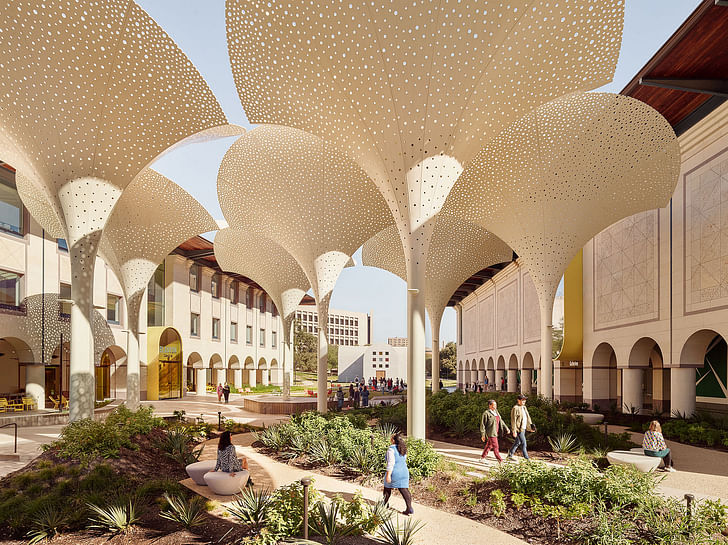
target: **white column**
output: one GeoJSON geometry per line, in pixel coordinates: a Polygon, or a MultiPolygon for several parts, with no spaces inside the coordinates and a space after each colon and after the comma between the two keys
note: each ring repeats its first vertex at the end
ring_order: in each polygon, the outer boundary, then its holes
{"type": "Polygon", "coordinates": [[[242,377],[242,369],[234,369],[234,385],[236,389],[240,390],[242,387],[243,382],[242,377]]]}
{"type": "Polygon", "coordinates": [[[317,380],[317,411],[321,413],[326,413],[328,408],[327,397],[327,384],[328,362],[328,346],[325,330],[328,326],[327,321],[328,316],[326,314],[326,321],[322,326],[321,319],[321,312],[319,309],[318,353],[317,380]]]}
{"type": "Polygon", "coordinates": [[[483,369],[478,369],[477,372],[477,380],[479,384],[483,384],[485,383],[486,371],[483,369]]]}
{"type": "Polygon", "coordinates": [[[220,383],[224,385],[226,381],[226,370],[224,369],[216,369],[215,372],[216,377],[215,384],[220,383]]]}
{"type": "Polygon", "coordinates": [[[139,407],[140,395],[140,363],[139,322],[139,315],[142,298],[144,294],[143,292],[127,299],[127,310],[128,326],[129,332],[127,338],[127,367],[126,390],[126,400],[125,405],[131,410],[135,410],[139,407]]]}
{"type": "Polygon", "coordinates": [[[424,368],[425,356],[425,271],[426,255],[418,248],[414,251],[408,253],[409,261],[407,291],[407,334],[408,338],[407,357],[407,436],[419,439],[425,439],[426,434],[425,409],[425,372],[424,368]]]}
{"type": "Polygon", "coordinates": [[[553,299],[548,311],[541,310],[541,363],[538,375],[539,387],[539,394],[548,399],[553,399],[553,394],[552,378],[553,372],[552,347],[552,332],[551,315],[553,307],[553,299]]]}
{"type": "Polygon", "coordinates": [[[264,386],[268,386],[270,381],[269,380],[270,370],[266,369],[263,369],[262,376],[262,385],[264,386]]]}
{"type": "Polygon", "coordinates": [[[497,369],[495,371],[495,380],[494,384],[497,391],[501,391],[501,379],[505,378],[505,370],[497,369]]]}
{"type": "Polygon", "coordinates": [[[640,368],[624,368],[622,371],[622,413],[631,413],[630,408],[634,408],[639,409],[640,413],[643,406],[643,388],[644,370],[640,368]]]}
{"type": "Polygon", "coordinates": [[[37,403],[37,407],[41,409],[45,407],[45,366],[42,364],[30,364],[26,365],[26,395],[35,399],[37,403]]]}
{"type": "Polygon", "coordinates": [[[521,382],[520,393],[526,395],[530,395],[532,390],[533,374],[533,369],[521,369],[521,382]]]}
{"type": "MultiPolygon", "coordinates": [[[[486,372],[489,382],[489,388],[491,388],[495,385],[496,377],[496,373],[494,369],[490,369],[486,371],[486,372]]],[[[497,389],[500,385],[498,384],[496,388],[497,389]]]]}
{"type": "Polygon", "coordinates": [[[193,370],[196,374],[196,395],[206,395],[206,387],[207,383],[206,378],[206,369],[202,368],[193,370]]]}
{"type": "Polygon", "coordinates": [[[70,384],[69,403],[69,420],[73,421],[93,417],[95,402],[95,382],[92,326],[93,300],[93,282],[96,254],[101,232],[99,231],[79,240],[73,245],[69,239],[72,285],[71,292],[72,305],[71,310],[70,384]]]}
{"type": "Polygon", "coordinates": [[[670,378],[670,403],[671,411],[673,415],[678,412],[682,415],[690,416],[694,414],[696,409],[696,372],[695,368],[670,368],[671,377],[670,378]]]}
{"type": "Polygon", "coordinates": [[[248,372],[248,381],[251,388],[252,388],[256,387],[257,383],[257,370],[255,369],[249,369],[248,372]]]}
{"type": "Polygon", "coordinates": [[[431,364],[432,386],[432,392],[436,394],[439,390],[440,371],[439,346],[439,336],[441,320],[441,312],[439,315],[430,317],[432,338],[432,357],[431,364]]]}
{"type": "Polygon", "coordinates": [[[518,371],[514,369],[509,369],[507,375],[507,392],[518,392],[517,383],[517,375],[518,371]]]}

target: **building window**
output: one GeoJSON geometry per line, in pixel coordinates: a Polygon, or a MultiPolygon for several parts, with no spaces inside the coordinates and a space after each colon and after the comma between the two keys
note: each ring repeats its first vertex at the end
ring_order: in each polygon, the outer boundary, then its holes
{"type": "Polygon", "coordinates": [[[265,313],[266,309],[266,295],[267,294],[263,293],[260,295],[259,304],[259,309],[260,313],[265,313]]]}
{"type": "Polygon", "coordinates": [[[247,326],[246,327],[246,344],[248,345],[252,345],[253,343],[252,331],[253,327],[249,325],[247,326]]]}
{"type": "Polygon", "coordinates": [[[68,246],[66,240],[58,237],[57,242],[57,246],[59,250],[63,251],[68,252],[68,246]]]}
{"type": "Polygon", "coordinates": [[[276,331],[272,331],[272,333],[271,344],[272,348],[276,348],[277,344],[277,333],[276,331]]]}
{"type": "Polygon", "coordinates": [[[190,332],[190,336],[195,337],[200,337],[200,315],[196,313],[191,313],[190,332]]]}
{"type": "Polygon", "coordinates": [[[272,302],[271,307],[271,311],[272,315],[274,318],[278,316],[278,314],[277,307],[272,302]]]}
{"type": "Polygon", "coordinates": [[[237,342],[238,340],[238,324],[235,322],[231,322],[230,327],[230,338],[231,342],[237,342]]]}
{"type": "Polygon", "coordinates": [[[24,211],[23,206],[15,185],[15,174],[7,169],[0,167],[0,230],[19,235],[24,235],[24,211]]]}
{"type": "Polygon", "coordinates": [[[59,311],[62,315],[70,317],[72,304],[71,301],[71,284],[60,283],[59,294],[59,299],[64,300],[59,302],[59,311]]]}
{"type": "Polygon", "coordinates": [[[189,280],[190,290],[194,292],[199,292],[200,278],[200,270],[199,265],[193,264],[190,269],[189,276],[189,280]]]}
{"type": "Polygon", "coordinates": [[[0,270],[0,304],[4,305],[8,305],[16,307],[20,305],[20,275],[7,271],[0,270]]]}
{"type": "Polygon", "coordinates": [[[232,304],[236,304],[237,305],[239,301],[239,283],[237,280],[233,280],[231,284],[230,289],[230,300],[232,304]]]}
{"type": "Polygon", "coordinates": [[[221,276],[218,272],[212,275],[211,284],[211,293],[213,298],[219,298],[220,296],[221,276]]]}
{"type": "Polygon", "coordinates": [[[218,318],[213,318],[212,321],[212,339],[216,339],[216,340],[220,338],[220,319],[218,318]]]}
{"type": "Polygon", "coordinates": [[[246,305],[249,309],[254,307],[254,294],[253,289],[254,288],[250,287],[246,290],[246,305]]]}
{"type": "Polygon", "coordinates": [[[260,331],[259,343],[260,347],[264,347],[265,345],[265,329],[261,328],[260,331]]]}
{"type": "Polygon", "coordinates": [[[165,282],[165,267],[163,262],[155,271],[148,284],[147,321],[147,326],[164,326],[165,282]]]}
{"type": "Polygon", "coordinates": [[[114,324],[120,324],[120,305],[121,297],[109,294],[107,294],[107,322],[114,324]]]}

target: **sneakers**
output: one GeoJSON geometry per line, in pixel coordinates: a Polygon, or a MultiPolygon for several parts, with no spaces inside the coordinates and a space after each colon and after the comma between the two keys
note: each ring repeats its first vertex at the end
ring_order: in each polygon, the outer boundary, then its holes
{"type": "Polygon", "coordinates": [[[407,509],[402,512],[403,515],[408,516],[414,514],[414,510],[412,509],[407,510],[407,509]]]}
{"type": "Polygon", "coordinates": [[[673,468],[675,467],[669,467],[665,468],[665,471],[668,472],[675,472],[677,471],[673,468]]]}
{"type": "Polygon", "coordinates": [[[515,458],[511,455],[510,454],[506,457],[506,461],[515,461],[515,458]]]}

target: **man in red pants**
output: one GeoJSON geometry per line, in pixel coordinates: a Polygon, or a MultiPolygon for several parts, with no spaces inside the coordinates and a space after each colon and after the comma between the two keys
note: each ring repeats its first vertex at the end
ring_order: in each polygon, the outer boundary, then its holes
{"type": "Polygon", "coordinates": [[[482,414],[480,427],[481,433],[481,440],[486,443],[481,458],[483,461],[491,449],[492,449],[497,460],[500,464],[502,460],[499,450],[498,437],[499,433],[509,434],[510,430],[503,420],[497,409],[497,402],[491,399],[488,403],[488,409],[482,414]]]}

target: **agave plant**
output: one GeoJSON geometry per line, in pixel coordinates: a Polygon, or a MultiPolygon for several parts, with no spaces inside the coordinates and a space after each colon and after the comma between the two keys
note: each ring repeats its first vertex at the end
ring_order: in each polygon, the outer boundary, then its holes
{"type": "Polygon", "coordinates": [[[371,522],[371,526],[376,529],[378,528],[387,521],[391,519],[393,514],[392,510],[385,504],[383,500],[379,500],[374,504],[370,506],[370,513],[369,518],[371,522]]]}
{"type": "Polygon", "coordinates": [[[550,445],[553,451],[557,453],[571,453],[577,450],[579,445],[575,436],[570,433],[559,433],[554,438],[550,437],[548,439],[550,445]]]}
{"type": "Polygon", "coordinates": [[[407,517],[405,523],[400,525],[399,517],[395,518],[391,518],[383,523],[379,530],[381,541],[387,545],[413,545],[415,541],[414,535],[424,527],[424,522],[407,517]]]}
{"type": "Polygon", "coordinates": [[[363,445],[358,445],[353,449],[349,460],[353,468],[365,475],[373,473],[376,468],[376,463],[374,459],[374,456],[370,449],[363,445]]]}
{"type": "Polygon", "coordinates": [[[30,529],[26,535],[29,539],[31,545],[47,539],[49,540],[56,535],[60,534],[62,529],[66,523],[66,519],[62,512],[55,506],[51,505],[46,505],[39,510],[31,519],[30,524],[30,529]]]}
{"type": "Polygon", "coordinates": [[[265,446],[270,449],[279,450],[283,449],[287,444],[287,439],[280,426],[272,426],[256,433],[257,439],[265,446]]]}
{"type": "Polygon", "coordinates": [[[309,450],[309,457],[311,461],[327,465],[333,465],[340,461],[339,458],[339,453],[334,449],[332,447],[326,438],[322,438],[312,444],[309,450]]]}
{"type": "Polygon", "coordinates": [[[386,439],[389,440],[389,438],[399,432],[399,428],[395,425],[391,423],[379,423],[375,428],[375,432],[379,434],[386,439]]]}
{"type": "Polygon", "coordinates": [[[131,499],[126,504],[118,503],[102,507],[92,503],[88,503],[87,507],[91,510],[94,515],[89,519],[91,523],[88,528],[98,529],[105,533],[109,532],[115,535],[121,533],[126,533],[140,520],[136,513],[136,508],[135,501],[131,499]]]}
{"type": "Polygon", "coordinates": [[[265,488],[258,491],[253,490],[252,487],[248,487],[241,491],[241,495],[236,495],[232,504],[227,507],[228,512],[241,522],[249,526],[255,531],[259,530],[265,523],[266,515],[271,502],[271,493],[269,489],[265,488]]]}
{"type": "Polygon", "coordinates": [[[188,529],[205,524],[206,501],[201,496],[195,496],[189,499],[177,494],[170,494],[166,492],[163,495],[169,507],[159,513],[161,517],[181,524],[188,529]]]}
{"type": "Polygon", "coordinates": [[[603,446],[599,445],[601,446],[596,446],[591,449],[590,448],[589,454],[590,454],[595,457],[600,458],[605,458],[609,451],[608,447],[603,446]]]}
{"type": "Polygon", "coordinates": [[[317,516],[311,518],[309,526],[313,532],[320,535],[325,538],[327,545],[335,545],[339,542],[340,538],[351,535],[358,530],[358,524],[342,524],[339,519],[339,504],[336,502],[332,502],[327,506],[322,502],[317,503],[317,516]]]}

